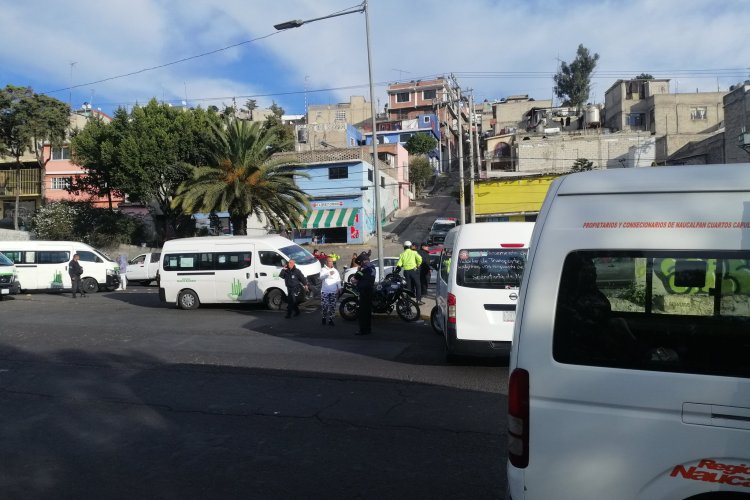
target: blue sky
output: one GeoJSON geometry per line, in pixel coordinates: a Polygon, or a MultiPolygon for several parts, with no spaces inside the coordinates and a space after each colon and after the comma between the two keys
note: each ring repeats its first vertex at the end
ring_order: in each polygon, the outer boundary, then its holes
{"type": "MultiPolygon", "coordinates": [[[[347,101],[350,95],[368,95],[364,15],[354,14],[312,23],[297,29],[276,33],[272,25],[291,19],[312,19],[355,6],[356,0],[192,0],[186,3],[175,0],[71,0],[64,2],[49,0],[0,0],[0,84],[30,85],[39,92],[81,86],[51,94],[77,107],[86,100],[106,112],[153,98],[179,104],[185,98],[190,105],[231,104],[234,97],[240,106],[252,95],[262,107],[277,101],[289,114],[304,114],[304,103],[321,104],[347,101]],[[219,53],[101,83],[90,83],[170,62],[268,35],[272,36],[219,53]]],[[[716,91],[750,77],[750,11],[745,0],[704,1],[694,0],[571,1],[563,0],[504,1],[496,0],[370,0],[374,71],[379,104],[385,104],[385,83],[454,73],[463,87],[472,89],[476,100],[500,98],[515,94],[527,94],[538,99],[552,98],[552,77],[560,59],[571,62],[579,42],[601,56],[593,81],[591,101],[602,102],[605,90],[616,80],[645,72],[672,80],[672,91],[716,91]]]]}

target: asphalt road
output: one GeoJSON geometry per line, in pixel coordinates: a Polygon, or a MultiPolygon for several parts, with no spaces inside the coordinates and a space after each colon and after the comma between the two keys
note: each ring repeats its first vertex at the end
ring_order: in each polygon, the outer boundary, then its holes
{"type": "Polygon", "coordinates": [[[100,293],[84,299],[54,294],[19,296],[0,302],[0,405],[3,425],[0,429],[0,497],[5,498],[285,498],[410,498],[501,498],[505,488],[505,420],[507,369],[501,362],[448,367],[443,361],[442,339],[425,324],[407,324],[396,318],[375,318],[373,336],[355,337],[355,324],[322,325],[312,304],[298,318],[284,319],[283,313],[266,311],[258,307],[204,307],[195,311],[182,311],[159,303],[155,288],[132,287],[126,292],[100,293]]]}

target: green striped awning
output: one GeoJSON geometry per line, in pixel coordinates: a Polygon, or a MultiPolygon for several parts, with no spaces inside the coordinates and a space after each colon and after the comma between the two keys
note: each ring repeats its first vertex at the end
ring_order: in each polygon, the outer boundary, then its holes
{"type": "Polygon", "coordinates": [[[310,212],[303,221],[302,228],[307,229],[342,227],[347,227],[353,225],[357,216],[358,208],[350,208],[346,209],[338,209],[318,210],[310,212]]]}

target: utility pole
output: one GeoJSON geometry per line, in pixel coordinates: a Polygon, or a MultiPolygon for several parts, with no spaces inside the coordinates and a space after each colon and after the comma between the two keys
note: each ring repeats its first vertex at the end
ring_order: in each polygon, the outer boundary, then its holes
{"type": "MultiPolygon", "coordinates": [[[[473,94],[469,93],[469,134],[470,158],[470,223],[476,223],[475,208],[475,161],[474,157],[473,128],[474,123],[473,100],[473,94]]],[[[468,89],[470,93],[474,89],[468,89]]]]}
{"type": "Polygon", "coordinates": [[[460,216],[459,220],[462,225],[466,223],[465,204],[463,156],[463,133],[461,111],[461,90],[453,75],[450,76],[455,88],[457,96],[454,102],[456,107],[458,135],[458,159],[459,181],[459,192],[460,216]]]}

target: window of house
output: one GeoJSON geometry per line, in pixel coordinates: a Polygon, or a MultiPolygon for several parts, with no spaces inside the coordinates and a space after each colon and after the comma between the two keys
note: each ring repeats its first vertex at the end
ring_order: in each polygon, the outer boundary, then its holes
{"type": "Polygon", "coordinates": [[[699,107],[690,107],[690,114],[691,120],[707,120],[707,107],[703,106],[699,107]]]}
{"type": "Polygon", "coordinates": [[[373,182],[373,169],[368,169],[368,181],[373,182]]]}
{"type": "Polygon", "coordinates": [[[410,100],[410,93],[408,92],[398,92],[400,93],[396,93],[396,102],[401,103],[409,102],[410,100]]]}
{"type": "Polygon", "coordinates": [[[348,167],[329,167],[329,180],[338,179],[348,179],[348,167]]]}
{"type": "Polygon", "coordinates": [[[51,190],[64,190],[70,186],[71,182],[70,177],[53,177],[51,180],[51,190]]]}
{"type": "Polygon", "coordinates": [[[382,188],[386,187],[385,186],[385,180],[384,176],[381,176],[380,179],[380,183],[382,188]]]}
{"type": "Polygon", "coordinates": [[[340,111],[336,111],[336,118],[334,118],[338,121],[346,121],[346,111],[342,110],[338,110],[340,111]]]}
{"type": "Polygon", "coordinates": [[[70,160],[70,150],[66,145],[61,147],[56,147],[52,148],[52,160],[70,160]]]}
{"type": "Polygon", "coordinates": [[[403,133],[399,135],[399,142],[404,143],[408,141],[414,134],[415,133],[403,133]]]}
{"type": "Polygon", "coordinates": [[[629,113],[631,114],[627,114],[627,124],[630,126],[643,126],[644,120],[644,114],[640,113],[629,113]]]}
{"type": "Polygon", "coordinates": [[[423,99],[426,100],[431,100],[436,98],[436,91],[437,90],[434,89],[430,90],[424,90],[423,93],[423,99]]]}

